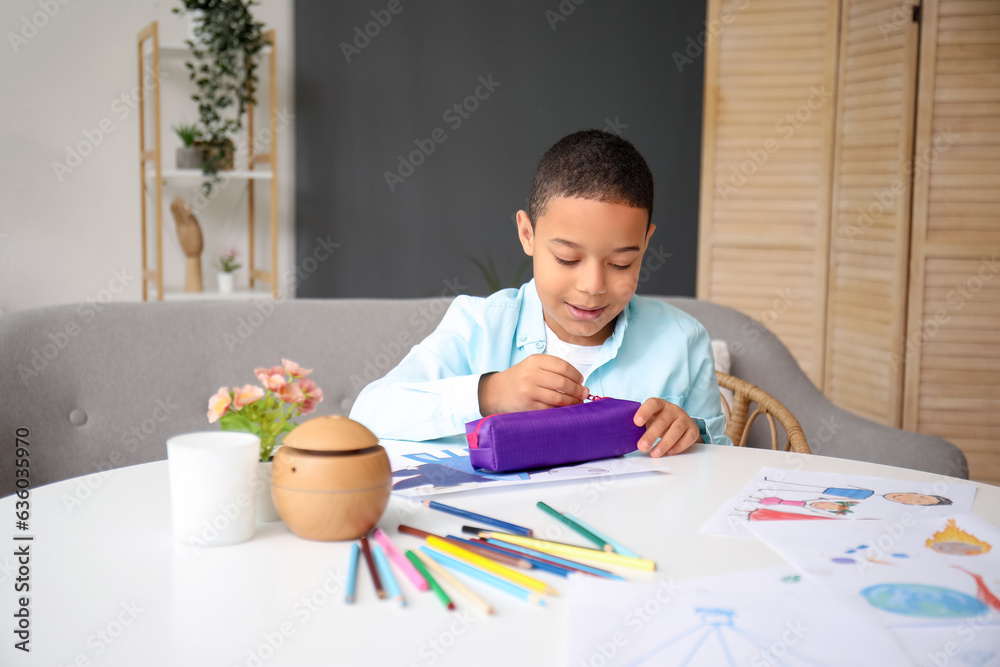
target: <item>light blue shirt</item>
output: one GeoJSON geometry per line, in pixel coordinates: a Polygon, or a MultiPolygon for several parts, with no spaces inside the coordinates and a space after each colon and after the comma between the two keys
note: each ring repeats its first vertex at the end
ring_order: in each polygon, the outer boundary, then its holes
{"type": "MultiPolygon", "coordinates": [[[[349,417],[365,425],[382,439],[422,441],[465,433],[465,422],[481,419],[477,390],[483,373],[506,370],[533,354],[545,352],[546,338],[542,307],[533,280],[518,289],[504,289],[486,298],[465,296],[455,298],[436,330],[412,349],[394,370],[364,388],[354,403],[349,417]]],[[[642,401],[657,396],[684,409],[698,425],[704,442],[731,445],[724,433],[725,424],[709,335],[696,319],[663,301],[634,295],[618,319],[613,334],[603,343],[594,364],[583,383],[594,395],[642,401]]]]}

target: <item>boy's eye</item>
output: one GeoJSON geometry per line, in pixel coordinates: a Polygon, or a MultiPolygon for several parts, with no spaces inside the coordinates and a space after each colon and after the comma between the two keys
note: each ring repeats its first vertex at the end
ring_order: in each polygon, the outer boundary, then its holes
{"type": "Polygon", "coordinates": [[[628,269],[630,268],[632,264],[631,263],[627,265],[618,265],[612,264],[611,266],[615,269],[623,271],[628,269]]]}
{"type": "Polygon", "coordinates": [[[554,255],[553,255],[557,262],[562,265],[573,265],[577,264],[580,260],[566,260],[554,255]]]}

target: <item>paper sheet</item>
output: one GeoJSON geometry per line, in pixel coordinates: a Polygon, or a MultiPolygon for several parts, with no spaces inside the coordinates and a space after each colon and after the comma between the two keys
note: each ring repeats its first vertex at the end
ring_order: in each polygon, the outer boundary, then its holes
{"type": "Polygon", "coordinates": [[[827,590],[847,598],[862,601],[875,610],[884,624],[898,630],[936,626],[947,628],[958,638],[960,628],[971,625],[993,628],[987,635],[1000,629],[1000,531],[987,521],[970,514],[957,514],[934,518],[903,517],[893,521],[839,522],[833,525],[812,524],[795,526],[790,522],[771,522],[751,525],[750,531],[827,590]]]}
{"type": "Polygon", "coordinates": [[[835,523],[839,521],[874,520],[894,520],[904,515],[920,517],[939,517],[954,513],[971,512],[976,490],[974,485],[947,482],[919,483],[875,477],[796,471],[765,467],[738,493],[721,506],[714,516],[701,528],[702,533],[747,536],[747,524],[795,521],[796,525],[835,523]]]}
{"type": "Polygon", "coordinates": [[[437,446],[431,443],[412,443],[396,441],[386,445],[393,477],[393,493],[409,497],[421,497],[468,490],[484,486],[492,488],[509,485],[576,479],[595,478],[664,469],[663,465],[641,452],[635,452],[622,457],[593,461],[577,465],[512,473],[493,473],[473,469],[466,447],[437,446]]]}
{"type": "Polygon", "coordinates": [[[900,646],[862,605],[824,593],[795,594],[777,580],[766,586],[767,577],[756,571],[676,585],[666,580],[654,583],[616,582],[586,577],[571,577],[564,589],[569,600],[566,633],[570,665],[673,665],[723,667],[742,665],[778,666],[903,665],[911,664],[900,646]]]}

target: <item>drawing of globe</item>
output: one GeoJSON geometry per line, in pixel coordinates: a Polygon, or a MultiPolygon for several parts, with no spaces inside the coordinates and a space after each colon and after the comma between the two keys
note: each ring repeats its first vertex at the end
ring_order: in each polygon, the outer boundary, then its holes
{"type": "Polygon", "coordinates": [[[989,611],[986,605],[976,598],[956,590],[937,586],[917,584],[900,583],[898,584],[881,584],[869,587],[861,591],[861,595],[875,608],[892,613],[912,617],[943,619],[962,618],[982,615],[989,611]]]}

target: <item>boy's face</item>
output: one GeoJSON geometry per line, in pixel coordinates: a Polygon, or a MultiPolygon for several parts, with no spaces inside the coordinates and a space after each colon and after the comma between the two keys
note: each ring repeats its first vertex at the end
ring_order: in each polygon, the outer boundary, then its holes
{"type": "Polygon", "coordinates": [[[533,257],[534,278],[543,309],[545,321],[561,340],[576,345],[600,345],[613,333],[616,320],[635,292],[643,253],[656,226],[647,226],[648,212],[641,208],[574,197],[556,197],[548,202],[545,212],[535,222],[533,231],[527,213],[519,211],[517,217],[519,238],[526,254],[533,257]]]}

